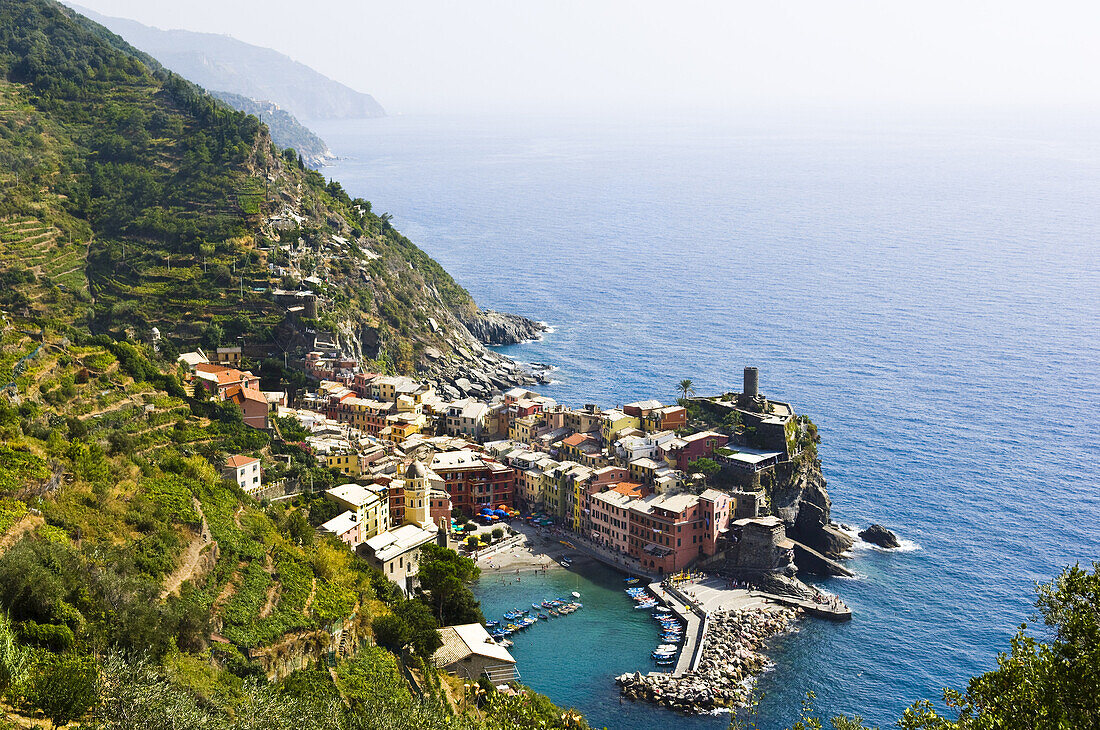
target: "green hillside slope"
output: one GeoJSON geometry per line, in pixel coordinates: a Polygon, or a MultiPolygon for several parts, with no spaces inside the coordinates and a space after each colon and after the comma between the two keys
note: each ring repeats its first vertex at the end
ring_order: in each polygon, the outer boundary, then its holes
{"type": "Polygon", "coordinates": [[[98,26],[60,6],[8,0],[0,5],[0,148],[1,217],[10,252],[0,276],[12,283],[3,302],[35,312],[85,317],[92,330],[146,339],[156,326],[173,346],[216,345],[219,338],[239,339],[281,354],[291,342],[309,348],[302,331],[331,331],[347,350],[366,359],[381,357],[403,371],[442,369],[451,357],[471,364],[487,354],[462,322],[489,338],[494,335],[475,325],[486,320],[468,295],[442,268],[392,227],[387,216],[374,214],[368,201],[351,199],[340,187],[276,149],[258,119],[228,108],[98,26]],[[308,285],[322,297],[318,323],[286,322],[286,308],[273,301],[272,289],[313,277],[319,282],[308,285]],[[13,266],[24,259],[46,268],[13,266]],[[426,347],[445,356],[426,358],[426,347]]]}

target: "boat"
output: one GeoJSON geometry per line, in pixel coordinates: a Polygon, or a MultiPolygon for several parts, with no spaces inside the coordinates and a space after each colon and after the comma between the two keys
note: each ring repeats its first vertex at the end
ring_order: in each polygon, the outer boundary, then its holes
{"type": "Polygon", "coordinates": [[[538,613],[538,618],[542,620],[548,620],[549,616],[548,614],[544,613],[538,613]]]}
{"type": "Polygon", "coordinates": [[[672,666],[676,661],[672,658],[663,658],[655,660],[655,663],[659,666],[672,666]]]}
{"type": "Polygon", "coordinates": [[[623,580],[629,585],[635,585],[640,582],[639,578],[635,577],[629,577],[623,580]]]}
{"type": "Polygon", "coordinates": [[[572,597],[578,599],[581,597],[578,591],[573,591],[571,594],[572,597]]]}
{"type": "Polygon", "coordinates": [[[537,611],[542,608],[540,604],[532,603],[531,605],[532,609],[536,610],[537,611]]]}
{"type": "Polygon", "coordinates": [[[560,615],[557,610],[551,609],[549,612],[550,615],[556,617],[560,615]]]}
{"type": "Polygon", "coordinates": [[[485,622],[485,626],[487,629],[490,628],[495,627],[499,625],[499,622],[494,620],[490,620],[485,622]]]}
{"type": "Polygon", "coordinates": [[[559,562],[562,566],[567,568],[571,566],[571,561],[565,558],[562,558],[559,562]]]}
{"type": "Polygon", "coordinates": [[[660,613],[667,614],[671,613],[671,609],[667,607],[663,606],[661,606],[656,609],[656,611],[660,613]]]}

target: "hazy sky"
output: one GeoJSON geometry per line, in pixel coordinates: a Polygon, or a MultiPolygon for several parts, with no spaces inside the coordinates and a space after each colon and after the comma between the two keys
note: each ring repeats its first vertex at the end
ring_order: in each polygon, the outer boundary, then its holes
{"type": "Polygon", "coordinates": [[[573,108],[655,109],[686,106],[738,108],[755,105],[1052,105],[1099,106],[1100,98],[1100,2],[829,0],[682,1],[614,0],[403,0],[384,3],[354,0],[78,0],[94,10],[160,27],[226,33],[247,42],[274,48],[350,86],[373,94],[391,113],[488,109],[573,108]]]}

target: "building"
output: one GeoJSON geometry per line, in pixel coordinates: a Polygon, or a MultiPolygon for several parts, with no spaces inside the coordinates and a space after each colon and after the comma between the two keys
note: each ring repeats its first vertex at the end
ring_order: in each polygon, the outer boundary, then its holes
{"type": "Polygon", "coordinates": [[[475,681],[485,675],[495,686],[518,679],[514,659],[506,648],[496,643],[481,624],[472,624],[443,627],[438,632],[443,643],[431,658],[432,664],[464,680],[475,681]]]}
{"type": "Polygon", "coordinates": [[[361,542],[360,523],[357,519],[355,512],[348,510],[318,527],[318,532],[324,534],[332,534],[349,546],[353,548],[361,542]]]}
{"type": "Polygon", "coordinates": [[[467,515],[477,514],[483,507],[514,506],[516,474],[515,470],[487,457],[470,450],[461,450],[434,454],[430,469],[441,478],[445,491],[449,494],[454,507],[467,515]]]}
{"type": "Polygon", "coordinates": [[[216,363],[230,367],[236,367],[240,365],[242,360],[242,349],[238,346],[233,347],[218,347],[216,350],[216,363]]]}
{"type": "Polygon", "coordinates": [[[348,483],[325,491],[326,498],[354,513],[359,524],[359,536],[361,541],[367,540],[389,529],[389,502],[386,488],[378,485],[367,487],[358,484],[348,483]]]}
{"type": "Polygon", "coordinates": [[[637,416],[629,415],[618,409],[612,409],[601,414],[601,437],[604,444],[609,445],[613,443],[621,432],[627,429],[641,429],[641,421],[637,416]]]}
{"type": "Polygon", "coordinates": [[[413,462],[406,470],[401,486],[403,490],[404,524],[398,528],[370,537],[356,549],[370,564],[377,568],[408,595],[415,589],[419,566],[419,553],[423,546],[440,538],[441,533],[431,520],[431,500],[428,483],[431,471],[419,462],[413,462]]]}
{"type": "Polygon", "coordinates": [[[225,400],[234,402],[241,410],[244,424],[253,428],[264,430],[268,429],[268,417],[271,410],[271,406],[267,398],[259,389],[234,385],[225,390],[225,400]]]}
{"type": "Polygon", "coordinates": [[[228,458],[223,468],[222,473],[225,478],[235,482],[246,493],[251,494],[259,490],[262,485],[262,476],[259,459],[240,455],[234,455],[228,458]]]}
{"type": "Polygon", "coordinates": [[[485,403],[472,399],[463,399],[452,404],[447,408],[444,425],[444,430],[448,435],[457,436],[465,436],[478,441],[489,432],[489,425],[490,407],[485,403]]]}
{"type": "Polygon", "coordinates": [[[195,365],[192,381],[201,383],[211,396],[224,400],[228,399],[227,391],[232,387],[251,389],[259,392],[259,378],[249,371],[243,371],[216,364],[200,363],[195,365]]]}
{"type": "Polygon", "coordinates": [[[668,460],[675,464],[677,468],[686,472],[690,463],[701,458],[708,458],[713,456],[718,448],[725,446],[729,439],[725,434],[709,431],[701,432],[681,437],[670,444],[666,452],[668,460]]]}

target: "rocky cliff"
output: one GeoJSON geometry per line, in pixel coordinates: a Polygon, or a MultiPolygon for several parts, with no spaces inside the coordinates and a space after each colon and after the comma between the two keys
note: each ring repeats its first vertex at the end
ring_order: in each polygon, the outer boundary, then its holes
{"type": "Polygon", "coordinates": [[[548,329],[544,324],[516,315],[489,310],[478,310],[469,314],[464,314],[461,318],[462,323],[479,342],[489,345],[512,345],[537,339],[548,329]]]}
{"type": "Polygon", "coordinates": [[[822,560],[812,552],[796,549],[796,562],[800,570],[813,573],[830,574],[841,573],[828,561],[840,560],[854,541],[830,519],[831,504],[819,458],[807,454],[790,462],[778,465],[774,471],[762,475],[761,484],[766,495],[770,513],[779,517],[786,523],[787,536],[827,559],[822,560]]]}

